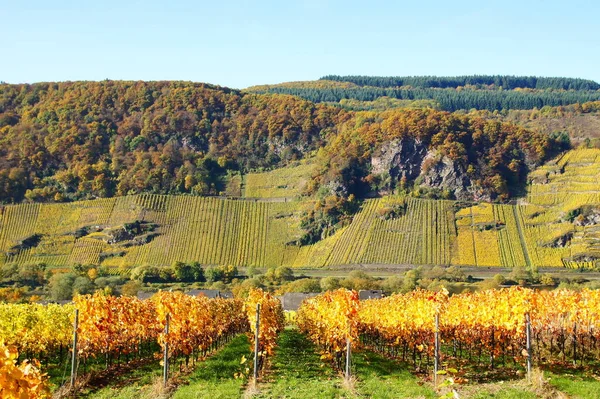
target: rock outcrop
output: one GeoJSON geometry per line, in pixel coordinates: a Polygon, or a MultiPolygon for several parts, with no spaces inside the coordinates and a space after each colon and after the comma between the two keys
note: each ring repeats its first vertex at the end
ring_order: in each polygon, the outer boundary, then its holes
{"type": "Polygon", "coordinates": [[[414,139],[406,139],[402,140],[394,140],[385,144],[379,149],[375,151],[371,159],[372,169],[372,174],[378,174],[387,173],[395,180],[399,180],[405,178],[410,181],[414,180],[421,174],[421,165],[428,152],[426,145],[414,139]]]}
{"type": "Polygon", "coordinates": [[[422,185],[443,190],[448,190],[454,193],[455,197],[460,200],[466,200],[473,199],[474,195],[472,191],[471,182],[463,165],[444,156],[440,157],[433,152],[428,152],[422,164],[421,177],[422,175],[422,185]]]}
{"type": "Polygon", "coordinates": [[[409,182],[417,182],[423,186],[452,192],[457,199],[464,200],[473,199],[476,195],[464,166],[459,163],[428,149],[426,145],[414,139],[398,139],[386,143],[372,154],[371,161],[372,173],[376,175],[388,174],[395,183],[405,178],[409,182]]]}
{"type": "Polygon", "coordinates": [[[600,225],[600,208],[589,207],[589,208],[583,210],[579,216],[575,218],[574,223],[577,226],[593,226],[600,225]]]}

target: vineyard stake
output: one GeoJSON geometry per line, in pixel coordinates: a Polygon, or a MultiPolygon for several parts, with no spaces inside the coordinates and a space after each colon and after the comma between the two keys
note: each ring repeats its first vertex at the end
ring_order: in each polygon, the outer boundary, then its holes
{"type": "Polygon", "coordinates": [[[494,367],[494,358],[495,344],[496,346],[495,339],[495,331],[494,326],[492,326],[491,337],[491,343],[490,362],[490,366],[492,370],[494,367]]]}
{"type": "Polygon", "coordinates": [[[527,360],[527,371],[528,381],[531,382],[532,362],[532,356],[531,333],[531,327],[530,314],[526,312],[526,338],[527,360]]]}
{"type": "Polygon", "coordinates": [[[78,326],[79,310],[75,308],[75,316],[73,332],[73,345],[71,367],[71,372],[70,381],[71,389],[74,389],[75,386],[77,362],[77,346],[78,336],[77,332],[78,326]]]}
{"type": "Polygon", "coordinates": [[[577,360],[577,322],[575,322],[573,328],[573,365],[576,366],[577,360]]]}
{"type": "Polygon", "coordinates": [[[434,386],[437,386],[437,380],[439,365],[440,356],[439,333],[439,313],[435,313],[435,324],[434,347],[435,352],[434,357],[434,386]]]}
{"type": "Polygon", "coordinates": [[[351,356],[351,342],[349,337],[347,337],[346,344],[346,360],[345,369],[346,379],[350,380],[351,356]]]}
{"type": "Polygon", "coordinates": [[[166,315],[165,334],[165,340],[163,358],[163,382],[165,387],[167,385],[169,368],[168,359],[168,340],[167,340],[169,332],[169,325],[170,315],[168,314],[166,315]]]}
{"type": "Polygon", "coordinates": [[[258,375],[258,362],[259,354],[258,356],[259,350],[259,339],[260,317],[260,303],[257,303],[256,312],[255,336],[254,361],[254,369],[253,373],[254,381],[254,385],[256,386],[258,375]]]}

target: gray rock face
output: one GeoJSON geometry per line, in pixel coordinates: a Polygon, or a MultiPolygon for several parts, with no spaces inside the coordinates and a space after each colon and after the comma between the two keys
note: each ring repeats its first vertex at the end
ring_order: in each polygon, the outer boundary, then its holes
{"type": "Polygon", "coordinates": [[[405,177],[409,181],[415,181],[418,177],[423,186],[451,191],[459,199],[463,200],[472,199],[476,196],[469,178],[464,167],[447,157],[440,157],[436,152],[428,150],[426,145],[414,139],[392,140],[385,144],[379,149],[375,151],[371,159],[372,173],[377,174],[389,173],[393,181],[398,181],[405,177]]]}
{"type": "Polygon", "coordinates": [[[285,150],[289,151],[290,149],[298,152],[304,154],[309,151],[310,147],[309,143],[303,143],[300,141],[294,144],[286,143],[284,139],[279,137],[272,137],[268,139],[266,143],[273,152],[281,157],[285,150]]]}
{"type": "Polygon", "coordinates": [[[574,224],[577,226],[591,226],[600,225],[600,208],[596,208],[598,209],[593,209],[589,210],[587,214],[581,217],[576,218],[574,224]]]}
{"type": "Polygon", "coordinates": [[[563,248],[567,246],[569,244],[572,239],[574,234],[572,232],[565,234],[557,238],[553,241],[546,245],[547,246],[553,248],[563,248]]]}
{"type": "Polygon", "coordinates": [[[463,166],[445,156],[439,159],[435,153],[429,152],[423,161],[423,165],[428,165],[426,170],[422,170],[423,185],[453,192],[457,199],[462,200],[472,199],[474,195],[471,189],[471,182],[463,166]]]}
{"type": "Polygon", "coordinates": [[[326,184],[325,186],[328,191],[330,195],[334,195],[342,197],[346,197],[348,194],[348,189],[343,183],[338,180],[333,180],[326,184]]]}
{"type": "Polygon", "coordinates": [[[405,177],[409,181],[417,178],[421,172],[421,165],[427,153],[427,146],[413,139],[405,139],[403,140],[394,140],[387,143],[374,153],[371,160],[372,168],[372,173],[376,174],[389,173],[393,180],[399,180],[405,177]]]}

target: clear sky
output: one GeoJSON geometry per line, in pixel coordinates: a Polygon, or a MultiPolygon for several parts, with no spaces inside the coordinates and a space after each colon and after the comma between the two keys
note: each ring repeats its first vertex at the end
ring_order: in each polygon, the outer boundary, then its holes
{"type": "Polygon", "coordinates": [[[424,0],[402,1],[279,0],[275,1],[189,0],[185,1],[73,0],[0,0],[0,80],[11,83],[49,81],[121,79],[132,80],[190,80],[240,88],[257,84],[316,79],[327,74],[393,75],[441,75],[496,74],[580,77],[600,81],[600,1],[513,0],[441,1],[424,0]]]}

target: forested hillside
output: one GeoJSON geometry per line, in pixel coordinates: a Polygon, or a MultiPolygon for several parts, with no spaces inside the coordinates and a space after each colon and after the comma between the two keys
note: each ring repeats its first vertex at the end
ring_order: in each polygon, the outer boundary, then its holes
{"type": "Polygon", "coordinates": [[[466,199],[476,196],[507,199],[512,195],[523,193],[523,187],[528,171],[562,149],[561,144],[543,134],[531,132],[516,125],[477,117],[427,109],[406,109],[381,112],[357,112],[356,117],[343,124],[340,133],[327,143],[318,156],[319,165],[313,183],[320,187],[330,187],[329,192],[342,196],[353,194],[359,197],[366,192],[410,188],[413,183],[440,192],[447,191],[445,198],[456,197],[466,199]]]}
{"type": "Polygon", "coordinates": [[[82,199],[104,198],[138,193],[216,195],[227,191],[228,176],[265,168],[277,168],[319,152],[314,176],[306,185],[306,192],[343,197],[364,195],[369,192],[394,189],[401,181],[404,186],[420,185],[419,176],[429,187],[456,194],[456,184],[436,180],[436,164],[453,162],[464,192],[480,192],[490,198],[510,195],[523,182],[526,172],[556,150],[553,141],[542,134],[530,132],[510,124],[434,110],[399,110],[382,112],[355,112],[324,104],[317,104],[291,96],[251,94],[211,85],[185,82],[138,82],[104,81],[89,82],[42,83],[30,85],[0,85],[0,201],[7,203],[25,200],[40,202],[61,202],[82,199]],[[382,152],[394,158],[393,149],[383,148],[390,143],[419,142],[421,155],[433,158],[427,162],[434,172],[428,179],[421,171],[424,158],[415,159],[410,167],[419,173],[396,173],[397,164],[382,165],[376,158],[382,152]],[[373,168],[373,161],[379,162],[379,168],[373,168]]]}
{"type": "Polygon", "coordinates": [[[475,86],[479,88],[486,86],[490,86],[501,87],[506,90],[510,90],[518,88],[538,89],[543,90],[547,89],[564,90],[600,90],[600,84],[590,80],[575,78],[553,77],[519,76],[497,75],[493,76],[481,75],[447,77],[431,76],[385,77],[361,76],[350,76],[328,75],[319,79],[324,80],[353,83],[360,86],[389,87],[393,87],[410,86],[414,88],[457,88],[463,86],[475,86]]]}
{"type": "Polygon", "coordinates": [[[247,89],[252,92],[290,94],[316,102],[340,103],[344,100],[375,101],[383,96],[406,101],[433,101],[443,109],[449,111],[477,109],[484,110],[532,109],[547,106],[556,106],[600,100],[600,85],[592,81],[580,79],[500,76],[425,77],[380,77],[358,76],[339,76],[331,75],[314,82],[294,82],[271,85],[255,86],[247,89]]]}
{"type": "Polygon", "coordinates": [[[267,96],[245,95],[237,91],[209,85],[183,82],[105,82],[88,82],[42,83],[31,85],[0,85],[0,200],[5,201],[19,201],[26,197],[31,200],[40,201],[105,197],[143,192],[170,193],[219,194],[227,170],[280,166],[322,146],[326,132],[349,116],[339,109],[286,96],[267,96]]]}
{"type": "Polygon", "coordinates": [[[574,146],[581,145],[588,147],[593,147],[600,148],[600,101],[579,104],[578,103],[567,106],[549,107],[544,107],[540,109],[524,110],[513,110],[502,113],[492,113],[485,111],[477,111],[478,115],[487,119],[491,118],[494,119],[507,121],[518,124],[530,130],[541,132],[557,137],[559,136],[568,137],[571,142],[574,146]]]}

